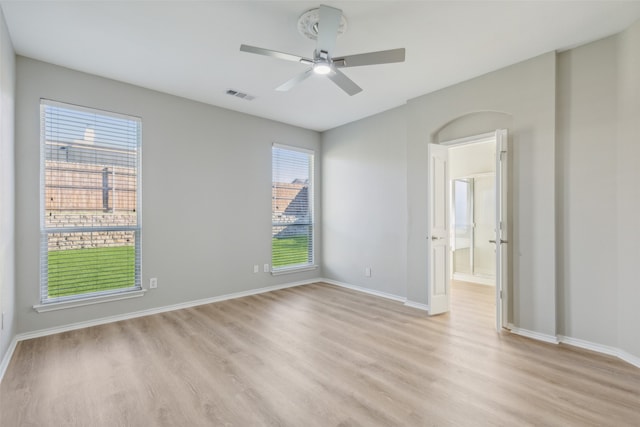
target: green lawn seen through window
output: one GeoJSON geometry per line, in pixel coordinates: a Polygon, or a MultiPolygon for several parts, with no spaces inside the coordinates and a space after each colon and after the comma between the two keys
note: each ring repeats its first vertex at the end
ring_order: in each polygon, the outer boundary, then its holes
{"type": "MultiPolygon", "coordinates": [[[[135,248],[131,246],[121,246],[117,247],[95,248],[49,251],[48,256],[48,297],[52,298],[133,287],[135,283],[135,248]]],[[[309,264],[309,236],[296,236],[287,238],[272,238],[273,267],[277,268],[289,265],[309,264]]]]}
{"type": "Polygon", "coordinates": [[[291,265],[307,264],[310,262],[309,255],[309,237],[305,235],[285,238],[272,237],[272,266],[275,268],[291,265]]]}
{"type": "Polygon", "coordinates": [[[135,248],[131,246],[92,248],[48,251],[48,297],[52,298],[133,287],[135,283],[135,248]]]}

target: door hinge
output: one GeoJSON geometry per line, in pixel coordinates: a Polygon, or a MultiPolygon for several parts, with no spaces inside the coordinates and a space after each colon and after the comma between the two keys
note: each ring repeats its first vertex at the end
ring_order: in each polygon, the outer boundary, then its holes
{"type": "Polygon", "coordinates": [[[503,155],[507,153],[507,151],[500,151],[500,161],[504,160],[503,159],[503,155]]]}
{"type": "Polygon", "coordinates": [[[502,299],[503,297],[503,292],[501,289],[499,292],[499,298],[502,299]]]}

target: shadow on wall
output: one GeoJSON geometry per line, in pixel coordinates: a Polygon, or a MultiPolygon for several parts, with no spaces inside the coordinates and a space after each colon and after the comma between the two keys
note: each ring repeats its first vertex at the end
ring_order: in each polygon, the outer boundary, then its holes
{"type": "Polygon", "coordinates": [[[513,118],[511,114],[497,111],[482,111],[478,112],[472,112],[453,119],[443,125],[432,134],[431,142],[439,144],[448,141],[465,137],[491,132],[497,129],[508,129],[512,128],[513,118]]]}

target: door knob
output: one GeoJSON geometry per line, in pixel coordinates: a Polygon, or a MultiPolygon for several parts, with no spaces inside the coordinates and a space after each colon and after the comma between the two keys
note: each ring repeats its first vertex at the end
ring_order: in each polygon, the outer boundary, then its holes
{"type": "Polygon", "coordinates": [[[495,245],[496,241],[497,240],[489,240],[489,243],[494,243],[495,245]]]}
{"type": "MultiPolygon", "coordinates": [[[[508,243],[508,241],[506,240],[502,240],[501,238],[500,242],[501,244],[504,243],[508,243]]],[[[496,241],[497,240],[489,240],[490,243],[494,243],[495,245],[496,241]]]]}
{"type": "Polygon", "coordinates": [[[433,241],[440,240],[444,238],[442,237],[432,236],[431,239],[433,241]]]}

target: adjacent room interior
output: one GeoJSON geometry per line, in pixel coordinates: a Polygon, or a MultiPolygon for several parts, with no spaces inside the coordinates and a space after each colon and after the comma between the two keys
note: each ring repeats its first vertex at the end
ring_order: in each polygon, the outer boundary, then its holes
{"type": "Polygon", "coordinates": [[[0,0],[0,425],[22,425],[636,425],[640,411],[640,288],[635,270],[640,251],[636,213],[640,208],[640,2],[583,1],[431,2],[329,2],[81,2],[0,0]]]}

